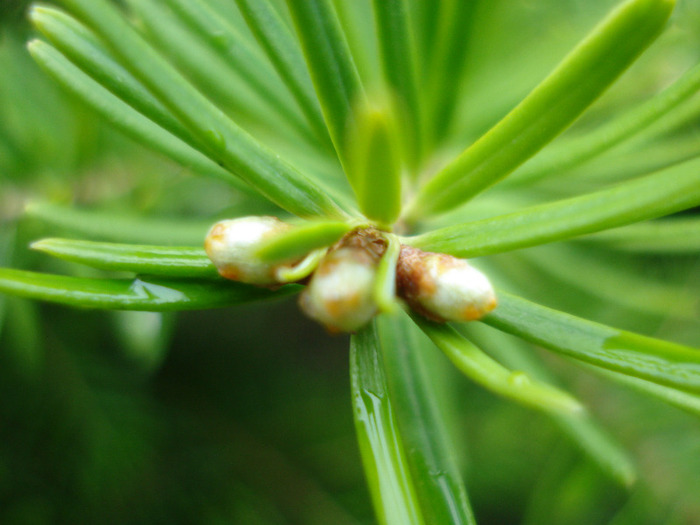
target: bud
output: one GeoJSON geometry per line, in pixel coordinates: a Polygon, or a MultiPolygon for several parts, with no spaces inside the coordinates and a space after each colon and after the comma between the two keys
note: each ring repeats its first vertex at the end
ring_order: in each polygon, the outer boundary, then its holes
{"type": "Polygon", "coordinates": [[[254,254],[262,241],[270,237],[288,230],[291,226],[274,217],[268,216],[251,216],[241,218],[221,221],[212,226],[205,240],[205,251],[222,277],[241,282],[263,286],[276,284],[275,271],[281,263],[264,263],[254,254]]]}
{"type": "Polygon", "coordinates": [[[397,267],[397,292],[416,311],[428,318],[438,322],[453,321],[470,321],[479,319],[495,308],[497,304],[494,290],[488,278],[481,272],[473,267],[465,260],[444,254],[427,252],[408,246],[402,246],[397,267]]]}
{"type": "Polygon", "coordinates": [[[333,247],[320,263],[308,285],[300,297],[300,307],[310,317],[320,322],[331,332],[351,332],[363,327],[377,312],[377,305],[374,298],[374,287],[378,262],[386,247],[386,241],[373,229],[364,229],[350,232],[333,247]]]}

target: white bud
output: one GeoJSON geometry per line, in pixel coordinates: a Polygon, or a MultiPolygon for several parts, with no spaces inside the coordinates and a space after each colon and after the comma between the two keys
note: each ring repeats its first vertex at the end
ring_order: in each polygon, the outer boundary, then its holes
{"type": "Polygon", "coordinates": [[[385,247],[385,241],[370,229],[350,233],[335,246],[322,260],[300,298],[300,307],[310,317],[320,322],[331,332],[352,332],[360,328],[372,319],[378,310],[374,297],[374,287],[378,261],[385,247]]]}
{"type": "Polygon", "coordinates": [[[473,267],[465,260],[444,254],[426,252],[403,245],[397,267],[397,290],[413,309],[431,319],[438,321],[470,321],[479,319],[495,308],[497,304],[494,290],[488,278],[481,272],[473,267]]]}
{"type": "Polygon", "coordinates": [[[228,279],[255,285],[272,285],[278,282],[275,277],[275,271],[280,263],[265,263],[255,256],[255,252],[262,241],[270,237],[288,230],[291,226],[274,217],[268,216],[252,216],[222,221],[215,224],[208,233],[205,242],[205,251],[217,269],[220,275],[228,279]]]}

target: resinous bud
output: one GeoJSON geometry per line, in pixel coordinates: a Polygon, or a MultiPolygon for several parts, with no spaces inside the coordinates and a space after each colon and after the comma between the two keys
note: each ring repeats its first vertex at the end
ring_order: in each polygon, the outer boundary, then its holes
{"type": "Polygon", "coordinates": [[[397,292],[415,310],[430,319],[441,322],[450,321],[470,321],[480,319],[498,305],[494,290],[488,278],[465,260],[444,254],[427,252],[408,246],[402,246],[397,266],[397,292]]]}
{"type": "Polygon", "coordinates": [[[221,221],[212,226],[205,239],[205,251],[222,277],[241,282],[263,286],[273,285],[279,283],[275,277],[275,271],[280,263],[265,263],[255,256],[255,251],[263,240],[289,230],[291,226],[272,216],[251,216],[221,221]]]}
{"type": "Polygon", "coordinates": [[[310,317],[320,322],[331,332],[352,332],[358,330],[376,315],[378,310],[374,297],[374,287],[379,259],[386,247],[386,242],[371,229],[352,232],[338,242],[326,255],[319,265],[306,288],[300,297],[300,307],[310,317]]]}

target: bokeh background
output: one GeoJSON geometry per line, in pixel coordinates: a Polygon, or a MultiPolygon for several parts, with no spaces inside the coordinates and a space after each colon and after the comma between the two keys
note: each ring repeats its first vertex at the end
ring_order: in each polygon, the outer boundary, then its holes
{"type": "MultiPolygon", "coordinates": [[[[330,336],[298,312],[294,299],[248,307],[176,314],[83,311],[0,296],[0,524],[156,523],[185,524],[374,524],[355,439],[349,390],[347,336],[330,336]]],[[[543,357],[631,452],[640,469],[640,482],[630,491],[620,488],[562,437],[547,417],[500,400],[469,383],[438,359],[439,377],[446,385],[446,403],[453,418],[452,431],[479,524],[660,524],[697,525],[700,521],[700,424],[697,418],[607,382],[549,356],[543,357]]],[[[194,178],[182,168],[124,138],[59,89],[32,63],[23,45],[32,35],[24,16],[27,1],[0,0],[0,265],[89,276],[91,271],[34,254],[26,248],[33,239],[72,231],[22,213],[27,202],[48,201],[61,205],[99,206],[111,213],[171,217],[200,224],[203,216],[240,212],[234,191],[217,183],[194,178]]],[[[568,46],[614,2],[499,0],[483,15],[482,22],[497,20],[505,37],[495,43],[477,26],[473,31],[486,42],[480,60],[502,63],[463,88],[473,96],[463,109],[474,134],[486,127],[543,76],[568,46]],[[492,89],[499,89],[503,105],[478,114],[492,89]],[[533,42],[526,63],[518,50],[521,41],[533,42]],[[538,25],[545,13],[550,23],[538,25]]],[[[694,326],[635,317],[582,297],[573,302],[563,283],[543,281],[536,268],[515,267],[534,298],[590,318],[696,345],[694,326]]],[[[685,42],[684,54],[668,55],[669,68],[700,53],[698,2],[680,2],[673,38],[685,42]]],[[[647,258],[634,261],[652,273],[680,275],[698,289],[698,258],[647,258]]],[[[624,93],[624,83],[600,107],[613,106],[624,93]]],[[[698,134],[696,125],[684,131],[698,134]]]]}

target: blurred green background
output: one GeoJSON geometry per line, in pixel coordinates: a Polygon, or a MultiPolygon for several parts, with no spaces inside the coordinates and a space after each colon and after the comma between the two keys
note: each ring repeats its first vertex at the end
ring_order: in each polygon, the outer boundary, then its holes
{"type": "MultiPolygon", "coordinates": [[[[331,337],[298,312],[294,299],[251,307],[176,314],[83,311],[0,296],[0,524],[108,523],[257,524],[374,524],[355,440],[349,392],[346,336],[331,337]]],[[[438,358],[439,376],[446,386],[446,403],[454,417],[453,432],[477,518],[480,524],[700,524],[700,424],[696,418],[616,386],[546,355],[546,359],[621,442],[625,443],[639,464],[641,480],[629,493],[618,487],[563,438],[545,416],[511,405],[468,383],[438,358]]],[[[139,214],[199,219],[215,209],[223,213],[237,201],[232,191],[218,183],[194,179],[181,168],[123,138],[58,89],[33,65],[23,47],[30,34],[23,15],[26,1],[2,0],[0,11],[0,265],[90,275],[89,271],[28,252],[29,241],[62,231],[21,215],[24,202],[37,199],[139,214]]],[[[500,60],[504,71],[519,65],[512,51],[546,8],[562,21],[572,13],[594,20],[614,2],[598,2],[590,10],[574,2],[494,2],[493,18],[508,12],[512,39],[484,51],[487,59],[500,60]]],[[[556,61],[557,51],[579,38],[563,24],[548,31],[558,44],[544,50],[517,76],[518,82],[504,83],[503,111],[556,61]]],[[[576,313],[650,333],[647,319],[620,316],[603,305],[572,303],[565,292],[557,294],[557,282],[532,289],[531,297],[576,313]]],[[[697,280],[697,258],[662,260],[649,258],[638,262],[658,272],[668,265],[697,280]]],[[[478,115],[479,97],[488,96],[488,81],[471,87],[474,131],[487,126],[499,113],[478,115]]],[[[684,341],[687,326],[653,326],[664,337],[684,341]]],[[[682,3],[688,27],[698,27],[697,11],[682,3]]],[[[524,281],[537,282],[536,269],[521,269],[524,281]]],[[[498,68],[489,72],[498,83],[498,68]]]]}

